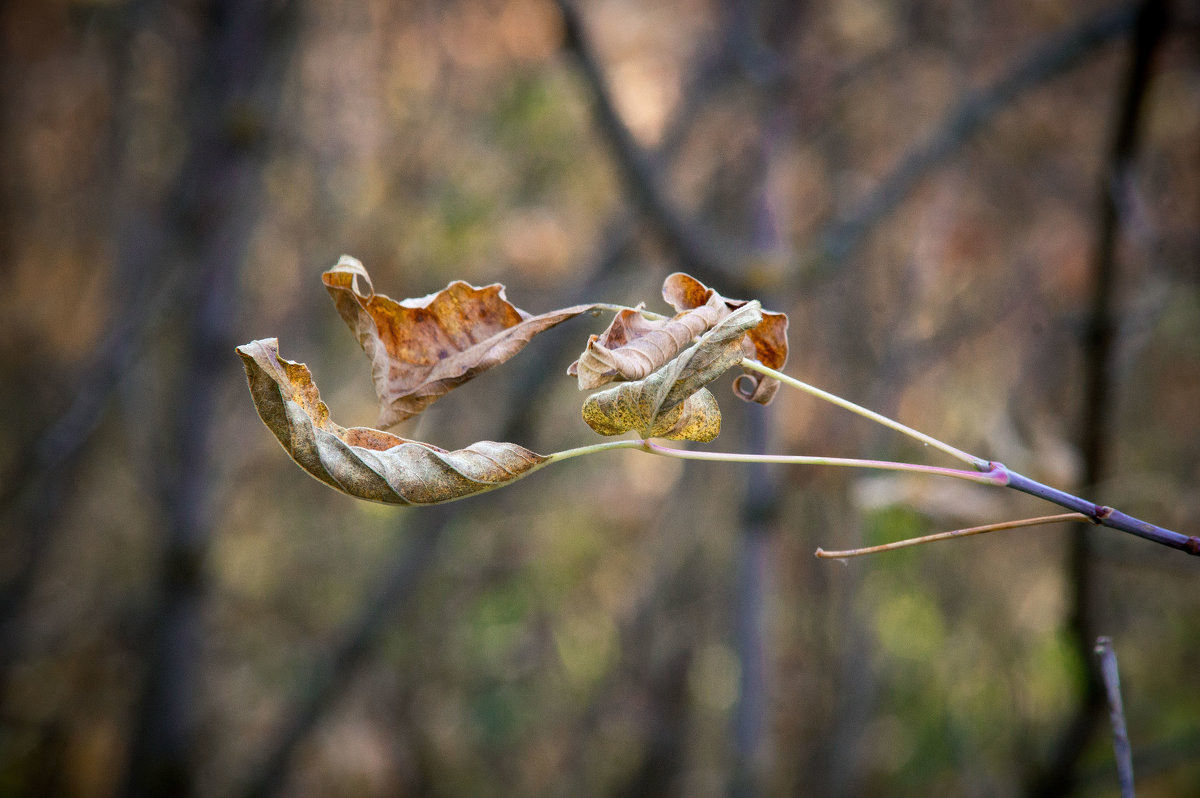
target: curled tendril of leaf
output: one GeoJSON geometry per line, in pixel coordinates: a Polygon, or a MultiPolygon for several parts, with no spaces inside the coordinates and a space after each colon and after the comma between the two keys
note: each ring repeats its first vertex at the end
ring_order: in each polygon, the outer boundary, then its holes
{"type": "Polygon", "coordinates": [[[426,443],[405,439],[382,430],[363,427],[344,428],[333,422],[306,365],[279,357],[277,339],[260,339],[237,348],[243,361],[252,397],[260,417],[294,461],[310,475],[341,492],[359,498],[397,505],[426,505],[447,502],[504,486],[540,468],[550,459],[514,444],[482,441],[460,450],[448,451],[426,443]]]}

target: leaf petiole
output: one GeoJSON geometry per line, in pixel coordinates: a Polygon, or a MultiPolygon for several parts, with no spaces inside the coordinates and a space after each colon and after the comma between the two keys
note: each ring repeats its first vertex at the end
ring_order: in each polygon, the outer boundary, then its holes
{"type": "Polygon", "coordinates": [[[580,456],[616,449],[643,449],[643,441],[636,439],[624,439],[613,441],[607,441],[586,446],[582,446],[553,453],[546,456],[546,465],[580,456]]]}
{"type": "Polygon", "coordinates": [[[659,445],[648,440],[634,442],[637,447],[654,454],[675,458],[719,462],[764,463],[837,466],[879,470],[912,472],[930,475],[945,476],[993,486],[1002,486],[1006,484],[1005,472],[990,467],[985,471],[973,471],[900,462],[845,458],[793,455],[775,455],[713,452],[678,449],[659,445]]]}
{"type": "Polygon", "coordinates": [[[750,358],[744,358],[740,364],[742,368],[760,373],[830,403],[897,431],[940,450],[982,471],[990,469],[990,462],[984,459],[977,457],[883,415],[787,375],[750,358]]]}
{"type": "Polygon", "coordinates": [[[634,310],[641,314],[644,318],[652,320],[664,320],[671,317],[647,309],[643,307],[631,307],[624,305],[609,303],[592,303],[590,307],[593,315],[598,315],[600,311],[605,311],[615,313],[619,313],[626,310],[634,310]]]}

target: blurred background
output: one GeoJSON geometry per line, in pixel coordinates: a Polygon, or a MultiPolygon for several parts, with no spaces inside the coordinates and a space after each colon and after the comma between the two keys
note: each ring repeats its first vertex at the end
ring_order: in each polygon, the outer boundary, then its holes
{"type": "MultiPolygon", "coordinates": [[[[364,261],[380,293],[422,297],[454,279],[506,283],[510,301],[533,314],[585,300],[665,307],[658,294],[665,275],[683,269],[730,295],[791,315],[789,372],[975,453],[1177,531],[1200,533],[1200,7],[1192,2],[900,2],[435,0],[11,0],[0,5],[0,276],[0,744],[0,796],[1117,795],[1111,740],[1090,650],[1100,633],[1115,641],[1141,796],[1200,795],[1200,560],[1108,529],[1056,527],[1002,533],[844,562],[815,560],[812,553],[1055,511],[1027,497],[970,485],[815,468],[687,463],[618,451],[559,464],[503,490],[436,508],[406,509],[358,503],[296,469],[254,413],[235,345],[277,335],[282,356],[309,364],[337,423],[372,424],[375,408],[368,364],[318,278],[344,252],[364,261]]],[[[583,397],[563,371],[607,318],[569,321],[395,432],[455,449],[481,439],[509,440],[544,453],[597,441],[578,416],[583,397]]],[[[726,429],[708,449],[951,462],[885,430],[785,388],[768,409],[735,401],[726,378],[716,385],[726,429]]]]}

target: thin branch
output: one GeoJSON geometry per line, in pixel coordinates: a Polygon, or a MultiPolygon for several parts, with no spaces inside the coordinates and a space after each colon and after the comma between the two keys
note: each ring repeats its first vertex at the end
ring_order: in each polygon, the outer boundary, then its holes
{"type": "Polygon", "coordinates": [[[1007,487],[1032,495],[1071,510],[1085,514],[1093,523],[1128,533],[1194,555],[1200,555],[1200,537],[1186,535],[1154,525],[1128,515],[1109,506],[1097,504],[1061,490],[1043,484],[1009,469],[998,463],[993,463],[993,468],[1005,475],[1007,487]]]}
{"type": "Polygon", "coordinates": [[[819,558],[834,559],[843,559],[905,548],[943,540],[965,537],[997,531],[1072,521],[1088,521],[1087,517],[1079,513],[1068,513],[1051,516],[1047,516],[985,525],[933,534],[867,547],[837,551],[827,551],[819,547],[814,554],[819,558]]]}
{"type": "MultiPolygon", "coordinates": [[[[1041,45],[992,85],[966,98],[949,114],[933,137],[912,151],[881,183],[878,189],[822,236],[819,252],[801,259],[789,271],[801,279],[828,272],[845,260],[876,224],[897,208],[928,173],[940,165],[1018,96],[1071,69],[1102,45],[1132,30],[1137,11],[1132,4],[1105,11],[1041,45]]],[[[703,278],[738,279],[742,264],[757,254],[752,246],[715,234],[696,223],[668,197],[655,164],[632,135],[618,113],[599,62],[586,37],[578,12],[569,0],[556,0],[564,24],[564,46],[575,55],[592,95],[597,124],[612,149],[615,161],[636,201],[689,268],[703,278]]]]}
{"type": "Polygon", "coordinates": [[[946,118],[935,134],[923,144],[911,151],[866,200],[830,229],[822,238],[823,269],[828,269],[841,263],[875,225],[902,203],[925,176],[952,155],[1019,95],[1067,71],[1100,46],[1130,31],[1134,25],[1137,6],[1129,4],[1100,13],[1039,46],[995,83],[980,92],[968,95],[946,118]]]}
{"type": "Polygon", "coordinates": [[[1094,652],[1099,661],[1099,666],[1106,693],[1109,708],[1114,750],[1122,798],[1135,798],[1132,755],[1130,741],[1128,736],[1121,694],[1117,658],[1110,638],[1102,636],[1096,640],[1094,652]]]}
{"type": "MultiPolygon", "coordinates": [[[[1195,765],[1196,751],[1200,750],[1200,727],[1183,731],[1174,737],[1143,746],[1132,752],[1133,767],[1143,780],[1195,765]]],[[[1094,763],[1081,770],[1077,783],[1079,795],[1088,795],[1111,791],[1112,781],[1111,767],[1106,763],[1094,763]]]]}
{"type": "MultiPolygon", "coordinates": [[[[1098,504],[1036,481],[1010,469],[1000,463],[983,460],[889,418],[777,371],[748,358],[741,361],[741,367],[767,375],[818,398],[843,408],[937,448],[971,464],[984,473],[978,475],[985,484],[1003,485],[1040,498],[1086,516],[1091,522],[1129,533],[1194,555],[1200,555],[1200,537],[1184,535],[1135,518],[1108,506],[1098,504]]],[[[881,461],[791,456],[756,456],[694,452],[686,452],[686,456],[696,459],[724,459],[734,462],[768,462],[828,465],[909,470],[967,478],[969,473],[950,469],[937,469],[905,463],[886,463],[881,461]]]]}
{"type": "Polygon", "coordinates": [[[735,279],[741,270],[740,263],[752,254],[743,246],[713,234],[679,211],[663,189],[657,169],[620,117],[598,59],[589,43],[579,14],[570,0],[555,0],[563,19],[564,45],[575,57],[593,97],[593,109],[598,127],[610,145],[617,166],[637,203],[691,271],[709,279],[718,276],[735,279]]]}
{"type": "MultiPolygon", "coordinates": [[[[1099,484],[1107,466],[1112,413],[1113,359],[1117,322],[1115,309],[1116,281],[1115,249],[1120,223],[1119,209],[1114,195],[1134,163],[1153,59],[1166,32],[1166,8],[1164,0],[1144,0],[1137,5],[1130,44],[1132,50],[1123,85],[1111,147],[1099,186],[1099,219],[1093,253],[1092,297],[1083,354],[1085,363],[1082,422],[1080,433],[1085,485],[1099,484]]],[[[1053,758],[1035,780],[1033,794],[1046,796],[1066,793],[1075,781],[1078,765],[1101,712],[1104,697],[1097,669],[1088,667],[1082,699],[1073,718],[1061,734],[1053,758]]],[[[1081,527],[1074,532],[1068,563],[1072,588],[1072,616],[1069,629],[1083,662],[1089,662],[1088,649],[1096,635],[1090,600],[1092,591],[1091,540],[1081,527]]],[[[1200,545],[1194,545],[1190,553],[1200,554],[1200,545]]]]}

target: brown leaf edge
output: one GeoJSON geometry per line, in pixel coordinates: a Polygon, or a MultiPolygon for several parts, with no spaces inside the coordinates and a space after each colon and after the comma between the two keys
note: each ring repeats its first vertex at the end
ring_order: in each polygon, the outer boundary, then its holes
{"type": "Polygon", "coordinates": [[[322,274],[322,279],[336,307],[372,363],[372,378],[381,405],[377,425],[386,429],[416,415],[452,389],[515,356],[537,334],[591,309],[594,305],[580,305],[533,315],[509,303],[502,284],[479,287],[455,280],[444,289],[428,296],[398,301],[374,291],[368,272],[359,260],[344,255],[335,266],[322,274]]]}
{"type": "Polygon", "coordinates": [[[742,337],[762,320],[761,307],[757,301],[751,301],[729,315],[690,347],[645,379],[622,383],[592,395],[585,401],[582,412],[585,422],[599,434],[612,436],[635,430],[645,438],[656,437],[705,442],[715,439],[720,431],[720,411],[715,399],[704,386],[742,360],[742,337]]]}
{"type": "Polygon", "coordinates": [[[343,428],[333,422],[306,365],[279,357],[277,338],[255,340],[236,349],[245,366],[249,388],[258,414],[290,456],[303,470],[336,490],[366,500],[399,505],[429,505],[451,501],[504,486],[548,464],[549,458],[514,444],[483,441],[453,452],[422,442],[408,440],[382,430],[364,427],[343,428]]]}
{"type": "MultiPolygon", "coordinates": [[[[788,356],[788,319],[786,314],[763,310],[761,323],[749,331],[742,343],[744,355],[776,370],[780,370],[785,366],[788,356]]],[[[725,298],[695,278],[683,272],[677,272],[667,276],[663,286],[663,297],[678,312],[686,312],[695,308],[710,307],[714,304],[724,307],[726,315],[746,305],[748,301],[725,298]]],[[[778,381],[753,372],[744,371],[734,382],[735,393],[742,399],[768,405],[780,386],[778,381]]]]}

